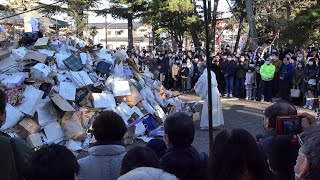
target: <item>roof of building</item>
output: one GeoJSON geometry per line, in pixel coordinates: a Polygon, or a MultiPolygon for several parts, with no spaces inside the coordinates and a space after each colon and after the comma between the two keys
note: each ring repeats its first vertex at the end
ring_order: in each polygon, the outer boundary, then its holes
{"type": "MultiPolygon", "coordinates": [[[[104,23],[88,23],[89,27],[104,28],[107,26],[108,29],[127,29],[128,27],[128,23],[106,23],[108,24],[104,23]]],[[[133,22],[133,28],[134,30],[137,29],[143,25],[142,23],[138,22],[133,22]]]]}

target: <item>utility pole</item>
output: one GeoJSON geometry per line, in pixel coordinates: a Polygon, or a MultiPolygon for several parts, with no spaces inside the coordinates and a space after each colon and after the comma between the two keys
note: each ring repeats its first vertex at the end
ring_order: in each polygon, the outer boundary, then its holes
{"type": "Polygon", "coordinates": [[[206,58],[207,70],[208,96],[208,110],[209,128],[209,148],[210,146],[209,152],[211,152],[211,150],[213,143],[213,134],[212,123],[213,125],[212,118],[212,96],[211,77],[211,64],[209,48],[210,48],[210,43],[211,39],[209,35],[209,26],[208,19],[207,4],[207,0],[203,0],[204,13],[205,25],[206,44],[206,58]]]}

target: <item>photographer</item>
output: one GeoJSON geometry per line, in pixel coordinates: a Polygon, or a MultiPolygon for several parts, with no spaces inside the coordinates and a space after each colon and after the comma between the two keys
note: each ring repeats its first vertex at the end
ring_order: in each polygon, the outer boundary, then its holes
{"type": "Polygon", "coordinates": [[[279,154],[283,153],[276,149],[283,149],[282,147],[276,148],[278,147],[277,142],[282,141],[281,144],[283,144],[285,140],[288,147],[293,149],[293,152],[290,154],[297,154],[297,145],[299,148],[300,139],[300,135],[278,135],[277,132],[276,125],[277,121],[277,117],[292,116],[297,115],[302,118],[301,121],[301,128],[302,132],[306,132],[315,122],[315,117],[307,113],[298,114],[296,108],[292,105],[285,101],[280,101],[270,105],[264,112],[264,118],[263,125],[266,131],[264,135],[257,136],[259,148],[263,151],[266,160],[268,160],[270,168],[276,176],[279,176],[286,172],[287,169],[283,169],[282,167],[291,167],[291,171],[293,172],[293,167],[291,162],[295,160],[292,155],[290,157],[287,151],[286,156],[288,157],[282,156],[280,157],[286,160],[284,165],[282,161],[273,161],[276,159],[273,157],[279,157],[279,154]],[[281,138],[281,140],[278,139],[281,138]]]}

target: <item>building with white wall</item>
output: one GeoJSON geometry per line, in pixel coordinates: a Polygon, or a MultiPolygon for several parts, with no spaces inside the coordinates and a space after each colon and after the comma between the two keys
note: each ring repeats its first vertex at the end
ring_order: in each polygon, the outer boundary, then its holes
{"type": "MultiPolygon", "coordinates": [[[[128,27],[127,23],[116,23],[118,22],[110,23],[92,23],[88,22],[90,27],[95,27],[97,31],[97,35],[93,38],[93,43],[96,44],[100,43],[108,49],[125,48],[127,48],[128,44],[128,27]]],[[[151,42],[151,38],[152,38],[151,28],[142,24],[138,22],[133,22],[133,43],[135,48],[138,49],[147,49],[149,46],[151,42]]]]}

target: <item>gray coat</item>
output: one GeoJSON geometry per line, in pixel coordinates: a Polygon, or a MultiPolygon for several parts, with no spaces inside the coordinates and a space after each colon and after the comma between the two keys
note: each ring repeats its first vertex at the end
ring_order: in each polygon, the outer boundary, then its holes
{"type": "Polygon", "coordinates": [[[120,169],[122,160],[126,152],[125,147],[120,145],[100,145],[98,146],[94,146],[89,149],[89,156],[79,160],[80,167],[80,171],[78,175],[78,180],[114,180],[118,178],[120,174],[120,169]]]}

